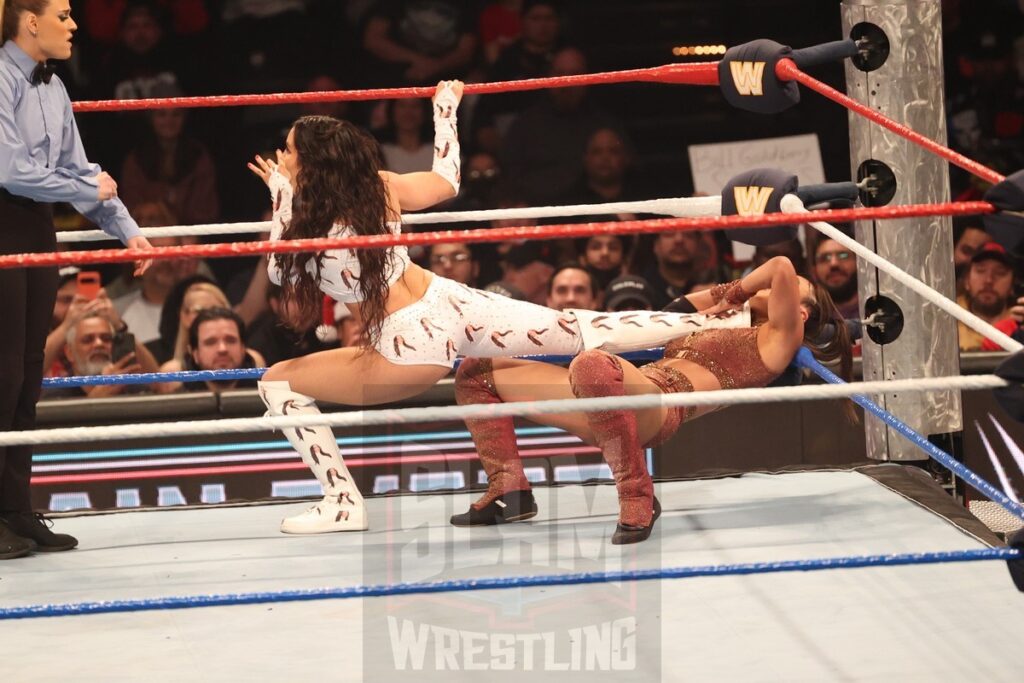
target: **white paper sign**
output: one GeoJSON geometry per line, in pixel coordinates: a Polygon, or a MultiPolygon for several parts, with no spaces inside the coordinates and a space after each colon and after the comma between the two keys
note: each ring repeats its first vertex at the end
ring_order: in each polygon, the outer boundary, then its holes
{"type": "MultiPolygon", "coordinates": [[[[743,171],[758,168],[774,168],[798,175],[800,185],[823,183],[825,179],[818,139],[816,133],[793,136],[732,142],[691,145],[688,150],[695,192],[718,196],[727,180],[743,171]]],[[[733,242],[734,255],[737,260],[746,261],[752,259],[755,247],[733,242]]]]}

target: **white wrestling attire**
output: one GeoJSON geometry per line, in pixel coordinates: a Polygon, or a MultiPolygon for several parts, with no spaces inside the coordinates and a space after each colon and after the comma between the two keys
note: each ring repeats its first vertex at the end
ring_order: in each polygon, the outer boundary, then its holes
{"type": "MultiPolygon", "coordinates": [[[[472,288],[434,274],[423,298],[385,317],[375,350],[391,363],[402,365],[435,365],[452,368],[457,357],[506,357],[541,354],[575,355],[584,350],[599,349],[612,353],[657,347],[703,329],[750,327],[749,308],[714,317],[697,314],[640,311],[613,313],[579,310],[559,311],[472,288]]],[[[283,431],[323,485],[325,498],[306,512],[281,523],[286,533],[317,533],[368,528],[361,497],[344,465],[331,429],[321,428],[283,431]]],[[[450,89],[442,89],[435,98],[435,156],[432,171],[446,179],[458,193],[460,176],[459,147],[456,128],[456,98],[450,89]]],[[[342,303],[358,303],[360,266],[355,249],[325,250],[319,273],[321,291],[342,303]]],[[[291,391],[288,382],[260,381],[260,394],[272,414],[318,413],[314,398],[291,391]]],[[[292,189],[290,181],[275,169],[268,180],[274,210],[271,240],[279,240],[292,215],[292,189]]],[[[399,280],[410,262],[406,246],[387,247],[386,283],[390,286],[399,280]]],[[[281,276],[275,256],[270,254],[267,271],[272,281],[280,285],[281,276]]],[[[329,238],[353,235],[350,225],[335,225],[328,233],[329,238]]],[[[401,233],[400,222],[387,223],[393,234],[401,233]]],[[[305,267],[315,277],[317,264],[311,259],[305,267]]]]}

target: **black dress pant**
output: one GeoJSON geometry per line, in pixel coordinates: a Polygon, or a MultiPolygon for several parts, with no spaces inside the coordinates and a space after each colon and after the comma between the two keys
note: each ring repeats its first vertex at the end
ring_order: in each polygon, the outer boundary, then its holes
{"type": "MultiPolygon", "coordinates": [[[[19,431],[32,429],[35,424],[36,406],[41,390],[45,341],[50,328],[58,280],[58,269],[54,267],[0,269],[0,431],[19,431]]],[[[54,251],[56,244],[51,205],[34,202],[0,190],[0,254],[54,251]]],[[[0,447],[0,511],[28,511],[32,509],[30,491],[32,446],[0,447]]]]}

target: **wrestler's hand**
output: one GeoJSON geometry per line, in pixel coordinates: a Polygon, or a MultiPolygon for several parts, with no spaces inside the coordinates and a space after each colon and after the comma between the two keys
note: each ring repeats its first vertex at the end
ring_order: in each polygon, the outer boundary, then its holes
{"type": "MultiPolygon", "coordinates": [[[[130,249],[147,250],[153,249],[153,247],[146,237],[141,235],[130,238],[127,242],[126,246],[130,249]]],[[[145,258],[135,261],[136,267],[134,273],[135,276],[141,276],[153,263],[153,258],[145,258]]]]}
{"type": "Polygon", "coordinates": [[[443,80],[437,83],[432,101],[436,101],[437,97],[443,90],[448,89],[455,95],[457,103],[460,102],[463,94],[464,84],[461,80],[453,80],[445,81],[443,80]]]}
{"type": "Polygon", "coordinates": [[[732,304],[723,299],[714,305],[705,309],[698,311],[699,313],[711,317],[728,311],[742,309],[744,304],[732,304]]]}
{"type": "Polygon", "coordinates": [[[277,159],[273,160],[264,158],[259,155],[255,155],[255,164],[251,162],[247,164],[249,169],[269,186],[270,177],[275,170],[285,178],[289,180],[291,179],[286,167],[282,161],[283,151],[279,149],[275,151],[277,159]]]}
{"type": "Polygon", "coordinates": [[[105,201],[117,197],[117,182],[106,172],[100,172],[95,178],[98,186],[97,191],[97,201],[105,201]]]}

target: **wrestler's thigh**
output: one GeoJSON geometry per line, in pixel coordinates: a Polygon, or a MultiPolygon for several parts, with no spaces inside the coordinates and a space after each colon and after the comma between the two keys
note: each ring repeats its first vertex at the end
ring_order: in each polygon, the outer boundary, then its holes
{"type": "MultiPolygon", "coordinates": [[[[492,363],[495,385],[499,395],[504,402],[514,402],[568,399],[575,399],[569,384],[567,368],[547,363],[505,358],[494,358],[492,363]]],[[[561,413],[530,416],[528,419],[539,424],[560,428],[577,436],[586,442],[592,444],[593,438],[586,415],[582,413],[561,413]]]]}
{"type": "Polygon", "coordinates": [[[451,372],[448,368],[436,365],[398,365],[391,363],[374,350],[362,350],[355,348],[342,348],[324,351],[277,363],[268,370],[263,380],[288,380],[293,391],[312,396],[318,400],[350,405],[372,405],[394,401],[418,395],[431,387],[451,372]]]}
{"type": "MultiPolygon", "coordinates": [[[[557,365],[516,359],[493,359],[495,384],[500,397],[506,402],[570,399],[576,398],[570,387],[568,369],[557,365]]],[[[531,416],[530,421],[560,428],[576,435],[588,443],[594,443],[593,436],[585,413],[562,413],[531,416]]],[[[626,394],[631,395],[659,393],[660,389],[628,361],[622,361],[626,394]]],[[[658,433],[667,413],[664,409],[637,410],[638,432],[641,443],[647,443],[658,433]]]]}

